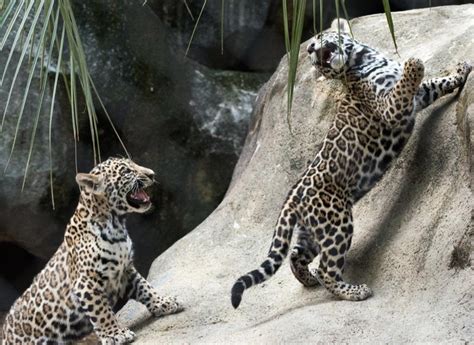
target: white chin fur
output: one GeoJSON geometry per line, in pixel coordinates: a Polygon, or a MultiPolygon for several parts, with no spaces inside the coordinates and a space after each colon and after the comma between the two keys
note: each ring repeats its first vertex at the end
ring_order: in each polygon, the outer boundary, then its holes
{"type": "Polygon", "coordinates": [[[332,69],[338,71],[342,69],[344,65],[344,60],[342,56],[340,55],[335,55],[332,59],[330,63],[332,69]]]}

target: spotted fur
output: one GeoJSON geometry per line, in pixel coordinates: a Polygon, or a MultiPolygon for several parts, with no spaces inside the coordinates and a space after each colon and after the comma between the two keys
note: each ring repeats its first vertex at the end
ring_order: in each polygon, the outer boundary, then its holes
{"type": "Polygon", "coordinates": [[[32,284],[14,304],[6,317],[3,329],[3,344],[64,344],[77,340],[94,331],[103,344],[122,344],[132,341],[135,336],[133,332],[120,326],[112,309],[119,299],[134,299],[144,304],[153,315],[158,316],[178,312],[181,308],[174,298],[160,297],[153,287],[137,272],[133,265],[132,243],[127,231],[125,221],[126,214],[132,212],[143,213],[150,209],[151,203],[144,189],[154,182],[154,171],[137,165],[132,160],[111,158],[95,167],[89,174],[78,174],[76,179],[81,189],[79,203],[66,229],[63,242],[45,267],[35,278],[32,284]]]}
{"type": "Polygon", "coordinates": [[[453,75],[422,81],[425,68],[419,59],[411,58],[402,66],[397,62],[387,58],[369,46],[359,43],[346,33],[327,32],[312,39],[308,47],[310,58],[315,68],[327,78],[341,79],[348,91],[337,106],[337,113],[317,155],[298,181],[291,189],[279,215],[268,256],[258,268],[240,277],[232,287],[231,302],[235,309],[239,306],[244,290],[269,278],[278,270],[286,256],[290,253],[290,266],[295,277],[305,286],[322,285],[338,298],[355,301],[364,300],[372,295],[372,290],[365,284],[355,285],[343,281],[343,272],[353,233],[352,206],[372,188],[403,149],[413,130],[417,111],[426,107],[440,97],[462,86],[472,68],[468,63],[460,63],[453,75]],[[309,270],[308,266],[318,254],[320,259],[318,268],[309,270]],[[290,251],[290,241],[295,231],[296,242],[290,251]]]}

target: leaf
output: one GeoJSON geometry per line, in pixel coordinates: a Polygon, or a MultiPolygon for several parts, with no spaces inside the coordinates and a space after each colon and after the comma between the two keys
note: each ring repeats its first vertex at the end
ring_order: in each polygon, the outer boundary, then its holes
{"type": "MultiPolygon", "coordinates": [[[[44,98],[47,88],[47,78],[43,78],[40,82],[40,93],[41,95],[37,107],[37,111],[35,117],[33,128],[31,136],[30,143],[26,165],[21,190],[23,191],[26,184],[30,163],[35,141],[37,129],[42,108],[44,98]]],[[[49,49],[48,54],[46,60],[46,70],[49,70],[51,62],[51,57],[54,45],[55,35],[56,37],[59,15],[59,8],[57,8],[53,25],[54,28],[52,33],[53,35],[51,40],[49,49]]],[[[49,20],[47,15],[43,29],[45,30],[41,36],[41,40],[46,40],[47,33],[46,32],[49,24],[49,20]]],[[[40,49],[42,54],[47,42],[40,41],[38,48],[38,54],[40,49]]],[[[54,7],[54,1],[51,1],[50,5],[51,9],[54,7]]]]}
{"type": "Polygon", "coordinates": [[[224,22],[225,0],[221,0],[221,55],[225,54],[224,53],[224,22]]]}
{"type": "MultiPolygon", "coordinates": [[[[286,0],[282,0],[283,16],[284,33],[285,41],[285,47],[287,54],[290,50],[290,37],[288,23],[288,12],[287,7],[286,0]]],[[[288,60],[289,62],[289,55],[287,55],[288,60]]]]}
{"type": "MultiPolygon", "coordinates": [[[[9,35],[21,11],[21,10],[25,4],[25,0],[22,0],[20,4],[21,5],[18,5],[16,10],[14,14],[12,19],[11,19],[7,28],[0,44],[0,50],[3,50],[4,46],[9,35]]],[[[2,17],[2,24],[4,24],[4,21],[2,17]]]]}
{"type": "Polygon", "coordinates": [[[194,27],[189,41],[187,47],[185,54],[186,57],[188,53],[193,39],[202,14],[204,10],[207,3],[207,0],[204,0],[203,4],[194,27]]]}
{"type": "Polygon", "coordinates": [[[77,103],[81,93],[85,102],[91,135],[95,165],[101,161],[98,127],[98,120],[94,104],[94,95],[98,98],[106,116],[126,153],[129,156],[124,144],[113,124],[111,119],[99,95],[88,70],[84,51],[81,41],[70,0],[11,0],[0,16],[0,27],[4,32],[0,44],[0,48],[5,47],[7,40],[12,42],[9,48],[8,57],[4,67],[1,82],[5,82],[7,73],[12,66],[16,67],[8,86],[9,90],[8,96],[0,125],[0,131],[3,130],[6,115],[12,99],[12,94],[17,82],[20,71],[27,70],[27,81],[22,93],[23,97],[21,102],[9,157],[5,169],[7,169],[15,150],[21,126],[23,126],[23,115],[33,83],[33,77],[37,72],[39,64],[39,98],[32,129],[22,186],[22,191],[25,187],[35,142],[36,134],[41,117],[46,91],[49,90],[47,74],[51,68],[53,60],[52,55],[55,47],[58,55],[56,68],[54,85],[51,95],[52,101],[49,112],[49,130],[48,134],[50,166],[50,176],[52,205],[54,209],[52,140],[54,108],[60,74],[64,82],[64,86],[70,105],[72,128],[75,148],[76,168],[77,170],[77,142],[79,138],[79,115],[77,103]],[[19,59],[13,59],[14,53],[20,50],[19,59]],[[28,53],[28,64],[26,68],[23,63],[28,53]],[[69,61],[69,67],[64,62],[67,57],[69,61]],[[57,33],[61,29],[60,41],[57,33]],[[54,11],[56,18],[51,18],[54,11]]]}
{"type": "MultiPolygon", "coordinates": [[[[34,30],[34,26],[39,18],[41,11],[37,11],[37,12],[34,18],[32,26],[29,31],[28,36],[27,42],[23,45],[21,53],[17,63],[17,66],[14,73],[9,91],[7,98],[0,128],[0,132],[2,132],[6,115],[11,99],[13,92],[14,86],[17,80],[18,75],[20,71],[23,60],[27,50],[28,50],[28,43],[32,36],[34,30]]],[[[13,56],[14,52],[14,47],[17,43],[20,36],[20,31],[18,31],[16,36],[5,67],[0,85],[2,85],[5,77],[8,66],[13,56]]],[[[21,30],[23,29],[26,17],[25,17],[20,25],[21,30]]],[[[12,148],[12,150],[15,145],[16,135],[14,137],[12,148]]],[[[29,13],[32,7],[32,2],[26,13],[29,13]]],[[[19,116],[21,120],[22,111],[21,111],[19,116]]],[[[8,161],[6,165],[8,167],[8,161]]],[[[18,127],[16,131],[18,131],[18,127]]]]}
{"type": "Polygon", "coordinates": [[[383,2],[384,11],[386,16],[387,21],[394,45],[396,53],[398,54],[398,49],[396,41],[394,27],[391,12],[389,1],[390,0],[382,0],[383,2]]]}
{"type": "Polygon", "coordinates": [[[195,21],[195,19],[189,6],[186,0],[183,0],[185,6],[192,20],[195,21]]]}
{"type": "MultiPolygon", "coordinates": [[[[22,19],[16,34],[6,63],[5,66],[0,83],[0,86],[2,86],[4,81],[4,79],[13,55],[15,51],[17,45],[22,33],[25,26],[26,21],[33,6],[33,2],[32,1],[26,11],[26,13],[22,19]]],[[[5,44],[2,44],[2,50],[4,45],[5,44]]],[[[5,40],[6,42],[6,37],[5,40]]]]}
{"type": "MultiPolygon", "coordinates": [[[[5,22],[9,16],[11,12],[14,8],[14,6],[16,3],[16,1],[10,1],[4,13],[0,15],[0,27],[4,27],[3,26],[5,22]]],[[[4,8],[0,9],[3,10],[3,9],[4,8]]]]}
{"type": "Polygon", "coordinates": [[[64,41],[66,26],[63,26],[61,37],[61,41],[59,50],[58,63],[55,76],[53,90],[52,95],[50,112],[49,121],[49,129],[48,133],[49,143],[49,151],[50,173],[50,185],[51,199],[53,211],[55,208],[54,196],[53,177],[53,173],[52,142],[52,122],[54,111],[55,99],[57,88],[58,79],[61,68],[64,41]]]}
{"type": "Polygon", "coordinates": [[[290,119],[296,76],[301,39],[304,21],[304,17],[306,6],[306,0],[293,0],[293,15],[291,35],[289,32],[288,15],[286,0],[283,0],[283,9],[285,37],[285,44],[287,48],[287,53],[289,56],[288,85],[287,90],[287,122],[291,133],[292,131],[290,119]]]}
{"type": "Polygon", "coordinates": [[[349,30],[351,37],[354,37],[352,30],[352,27],[349,21],[349,18],[347,10],[345,4],[345,0],[339,0],[341,1],[341,5],[343,9],[344,15],[345,18],[348,24],[349,28],[349,30]]]}

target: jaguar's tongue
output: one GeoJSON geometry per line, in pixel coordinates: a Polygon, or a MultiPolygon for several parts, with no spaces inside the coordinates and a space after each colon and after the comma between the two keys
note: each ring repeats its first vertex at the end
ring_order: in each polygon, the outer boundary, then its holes
{"type": "Polygon", "coordinates": [[[141,203],[148,203],[150,200],[150,198],[146,192],[142,189],[138,189],[138,190],[130,195],[131,198],[141,203]]]}

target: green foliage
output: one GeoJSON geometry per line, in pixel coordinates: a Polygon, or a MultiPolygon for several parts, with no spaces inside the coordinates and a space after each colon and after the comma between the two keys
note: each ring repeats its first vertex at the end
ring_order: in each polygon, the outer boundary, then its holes
{"type": "Polygon", "coordinates": [[[79,140],[79,120],[78,103],[81,98],[85,103],[92,140],[93,153],[95,165],[101,161],[98,128],[98,121],[93,99],[98,100],[127,155],[127,151],[114,126],[98,94],[87,67],[85,55],[78,30],[73,10],[69,0],[11,0],[2,2],[0,11],[0,30],[4,32],[0,45],[0,51],[4,51],[8,41],[13,43],[9,46],[10,50],[3,71],[0,85],[9,89],[8,95],[0,125],[0,134],[4,129],[5,120],[20,71],[27,69],[27,82],[24,88],[22,101],[17,116],[17,121],[9,157],[4,170],[7,170],[15,151],[19,132],[23,124],[23,117],[26,103],[32,87],[33,78],[39,73],[39,98],[30,139],[28,156],[23,178],[22,191],[25,186],[28,174],[38,126],[43,116],[49,116],[43,120],[49,122],[49,151],[51,190],[52,205],[54,209],[52,140],[54,108],[60,75],[63,82],[70,104],[71,118],[75,146],[79,140]],[[51,104],[47,114],[43,114],[42,110],[46,91],[48,87],[48,73],[54,73],[54,81],[51,96],[51,104]],[[8,85],[4,85],[9,70],[13,77],[8,85]]]}
{"type": "MultiPolygon", "coordinates": [[[[291,133],[291,124],[290,119],[298,62],[299,52],[304,22],[304,18],[306,6],[306,0],[293,0],[290,2],[291,6],[291,16],[289,15],[288,6],[288,0],[282,0],[283,20],[284,36],[289,68],[288,71],[287,101],[287,122],[291,133]]],[[[388,0],[382,0],[389,28],[397,53],[398,48],[396,42],[394,27],[388,0]]],[[[208,0],[204,0],[197,20],[194,26],[185,54],[187,55],[188,53],[202,14],[208,0]]],[[[334,0],[337,18],[339,21],[340,15],[339,6],[341,6],[345,17],[348,22],[349,18],[346,6],[345,0],[334,0]]],[[[323,32],[323,0],[319,0],[319,32],[323,32]]],[[[221,11],[221,52],[223,53],[223,30],[224,14],[224,0],[222,0],[221,11]]],[[[313,28],[315,34],[317,33],[316,24],[316,0],[312,0],[313,28]]],[[[183,0],[186,7],[192,19],[194,19],[186,0],[183,0]]],[[[349,23],[349,29],[351,36],[353,36],[352,27],[349,23]]]]}
{"type": "MultiPolygon", "coordinates": [[[[292,0],[292,15],[291,20],[292,26],[290,34],[289,28],[290,18],[288,14],[287,0],[282,0],[283,16],[283,21],[285,37],[285,44],[288,56],[289,71],[288,72],[288,85],[287,89],[288,95],[288,104],[287,121],[291,133],[291,126],[290,119],[293,96],[294,91],[299,49],[301,42],[301,36],[303,28],[304,14],[306,4],[306,0],[292,0]]],[[[390,7],[387,0],[382,0],[388,24],[396,50],[398,49],[396,42],[392,17],[390,7]]],[[[339,7],[341,5],[346,20],[349,21],[349,18],[345,3],[345,0],[334,0],[337,18],[337,21],[341,17],[339,7]]],[[[323,0],[319,0],[319,19],[320,25],[319,32],[323,32],[323,0]]],[[[313,29],[316,35],[316,1],[313,0],[312,4],[313,8],[313,29]]],[[[351,24],[349,23],[349,28],[351,36],[353,36],[351,24]]],[[[340,36],[340,27],[338,21],[338,32],[340,36]]]]}
{"type": "Polygon", "coordinates": [[[285,43],[288,59],[289,68],[288,72],[287,101],[287,122],[291,133],[291,125],[290,118],[297,68],[304,21],[304,17],[306,6],[306,0],[293,0],[292,3],[293,6],[291,26],[291,31],[290,33],[288,18],[289,20],[287,5],[287,0],[282,0],[284,21],[284,27],[285,43]]]}
{"type": "MultiPolygon", "coordinates": [[[[207,0],[204,0],[204,1],[197,19],[194,27],[190,38],[188,44],[185,54],[187,56],[188,53],[193,39],[199,23],[201,17],[204,11],[205,7],[207,3],[207,0]]],[[[185,1],[186,7],[187,5],[185,1]]],[[[189,11],[190,13],[192,12],[190,11],[189,11]]],[[[192,14],[191,15],[192,17],[192,14]]]]}
{"type": "Polygon", "coordinates": [[[398,55],[398,49],[395,36],[394,26],[390,7],[389,0],[382,0],[387,21],[394,45],[395,49],[398,55]]]}
{"type": "MultiPolygon", "coordinates": [[[[347,10],[345,4],[345,0],[340,0],[342,8],[343,8],[344,16],[347,21],[349,26],[349,30],[352,37],[354,37],[352,30],[352,27],[349,21],[349,18],[347,10]]],[[[340,18],[338,13],[338,19],[340,18]]],[[[337,2],[337,0],[336,0],[336,4],[337,2]]]]}
{"type": "MultiPolygon", "coordinates": [[[[0,134],[4,129],[5,120],[12,100],[12,96],[20,71],[27,69],[28,76],[20,107],[17,114],[15,131],[9,156],[5,169],[7,169],[14,154],[19,132],[21,128],[25,108],[32,85],[33,77],[39,72],[39,98],[30,139],[27,162],[25,168],[22,190],[25,186],[31,161],[38,125],[45,114],[41,111],[48,85],[48,74],[53,71],[54,75],[50,109],[47,113],[49,125],[49,153],[52,203],[54,208],[52,144],[53,116],[60,75],[69,100],[74,142],[76,146],[79,139],[79,120],[78,103],[81,99],[85,105],[92,141],[94,163],[101,161],[97,116],[93,100],[98,101],[127,155],[129,155],[111,120],[110,116],[106,110],[89,73],[83,48],[73,10],[69,0],[0,0],[0,31],[3,35],[0,41],[0,51],[4,50],[8,41],[10,50],[1,77],[0,86],[9,90],[0,124],[0,134]],[[8,71],[13,76],[8,85],[4,85],[8,71]]],[[[288,106],[287,121],[291,132],[290,118],[305,12],[307,0],[291,0],[291,16],[288,10],[288,0],[282,0],[284,35],[289,67],[288,72],[287,102],[288,106]]],[[[388,0],[382,0],[388,24],[396,51],[397,47],[392,17],[388,0]]],[[[207,2],[204,0],[192,32],[186,51],[188,53],[194,36],[207,2]]],[[[223,54],[224,42],[224,16],[225,0],[221,0],[221,51],[223,54]]],[[[345,0],[335,0],[336,9],[338,17],[340,4],[347,20],[348,18],[345,0]]],[[[323,30],[323,1],[319,0],[319,31],[323,30]]],[[[313,0],[313,29],[316,34],[316,1],[313,0]]],[[[193,21],[195,20],[186,0],[182,0],[193,21]]]]}

